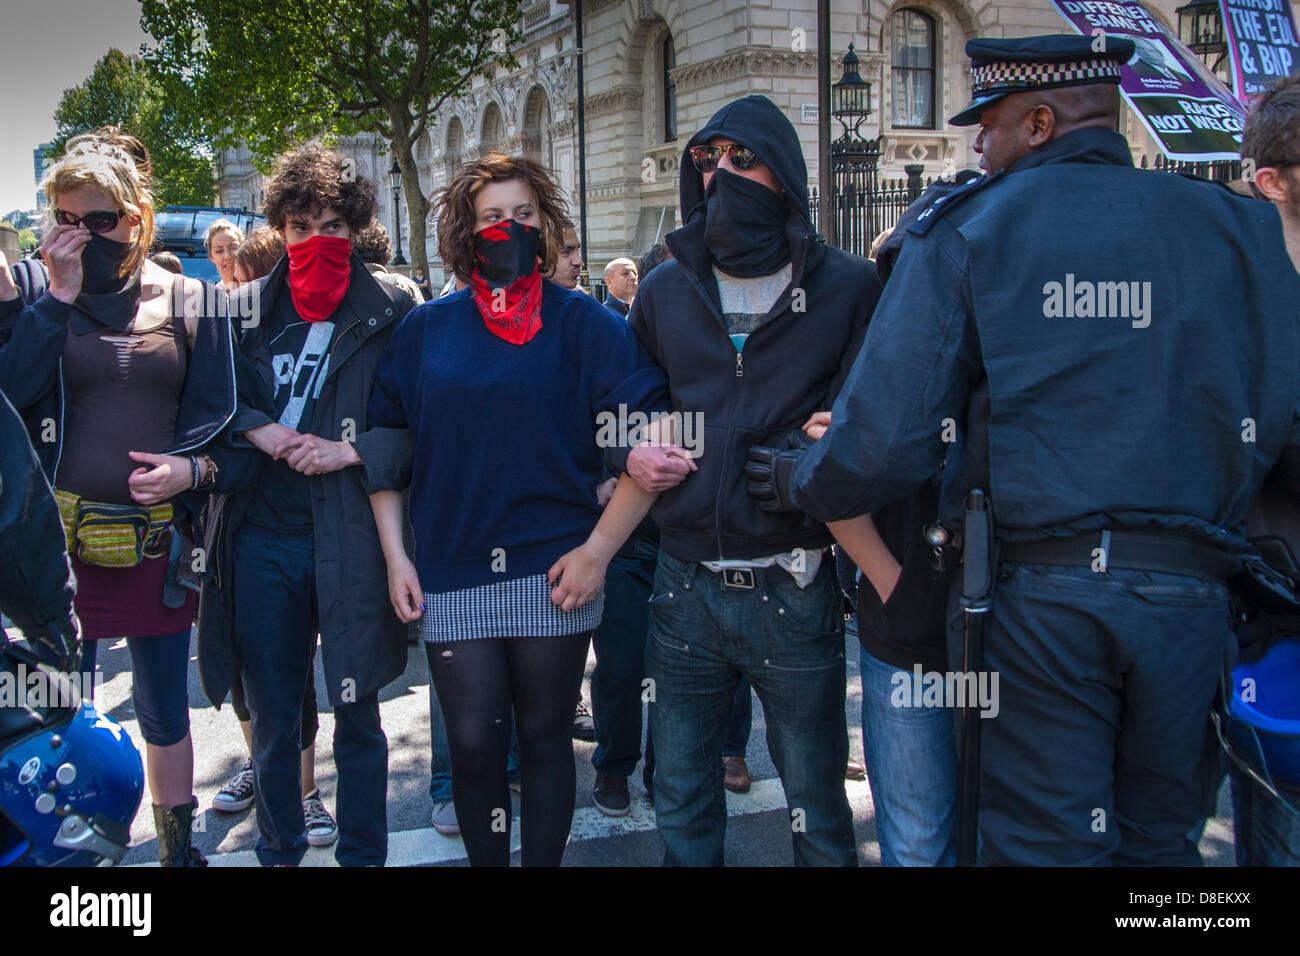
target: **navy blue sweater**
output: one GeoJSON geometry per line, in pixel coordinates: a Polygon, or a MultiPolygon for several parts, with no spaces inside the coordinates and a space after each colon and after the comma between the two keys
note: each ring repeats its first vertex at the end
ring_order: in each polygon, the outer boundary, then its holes
{"type": "Polygon", "coordinates": [[[468,289],[418,307],[406,316],[390,340],[370,395],[368,427],[409,427],[414,431],[415,455],[409,500],[416,545],[415,565],[424,591],[442,593],[546,572],[561,555],[584,542],[600,516],[595,490],[602,477],[602,451],[597,445],[597,417],[601,412],[670,410],[666,379],[624,322],[590,296],[544,281],[540,332],[522,347],[508,343],[488,331],[468,289]]]}

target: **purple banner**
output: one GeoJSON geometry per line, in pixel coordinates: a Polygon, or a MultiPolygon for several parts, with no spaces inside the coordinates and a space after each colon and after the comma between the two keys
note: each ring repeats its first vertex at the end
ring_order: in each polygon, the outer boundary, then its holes
{"type": "Polygon", "coordinates": [[[1219,0],[1225,39],[1229,49],[1238,97],[1247,104],[1275,81],[1288,76],[1300,66],[1300,45],[1290,0],[1219,0]]]}
{"type": "Polygon", "coordinates": [[[1246,112],[1240,102],[1178,38],[1139,1],[1111,2],[1107,0],[1051,0],[1059,12],[1081,35],[1092,36],[1098,50],[1104,35],[1131,39],[1137,45],[1133,58],[1122,67],[1121,92],[1169,159],[1197,161],[1238,158],[1246,112]]]}

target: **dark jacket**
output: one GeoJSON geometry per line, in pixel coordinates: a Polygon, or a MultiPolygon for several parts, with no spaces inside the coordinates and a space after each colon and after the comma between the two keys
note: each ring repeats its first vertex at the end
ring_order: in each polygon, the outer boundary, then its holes
{"type": "Polygon", "coordinates": [[[608,294],[603,304],[609,309],[613,311],[621,317],[626,318],[629,312],[630,308],[629,304],[611,294],[608,294]]]}
{"type": "MultiPolygon", "coordinates": [[[[61,357],[67,334],[91,334],[109,329],[46,292],[25,308],[21,298],[0,304],[0,385],[22,415],[47,478],[53,483],[62,448],[63,383],[61,357]],[[49,423],[55,423],[51,442],[49,423]]],[[[162,453],[176,455],[190,454],[210,443],[231,420],[236,408],[236,363],[225,292],[204,282],[205,306],[189,356],[188,367],[180,401],[173,445],[162,453]]]]}
{"type": "Polygon", "coordinates": [[[1025,540],[1124,527],[1186,533],[1232,548],[1243,546],[1246,514],[1266,474],[1286,448],[1300,446],[1300,279],[1286,252],[1278,214],[1271,205],[1183,177],[1133,168],[1128,143],[1112,130],[1077,129],[1034,151],[1010,169],[976,181],[920,215],[912,226],[857,361],[833,410],[832,426],[793,472],[794,503],[829,521],[876,510],[931,479],[945,457],[944,524],[958,528],[962,498],[972,486],[987,490],[1000,534],[1008,540],[1025,540]],[[1106,315],[1100,315],[1101,283],[1122,283],[1130,295],[1106,289],[1106,315]],[[1066,288],[1076,290],[1069,313],[1061,306],[1066,288]],[[1142,308],[1131,300],[1134,283],[1142,308]]]}
{"type": "MultiPolygon", "coordinates": [[[[387,573],[368,497],[372,487],[394,487],[394,474],[409,473],[411,449],[410,433],[403,429],[367,429],[366,406],[379,361],[395,326],[416,303],[394,287],[376,282],[354,255],[346,302],[360,318],[336,331],[323,388],[314,404],[310,433],[338,442],[351,434],[363,464],[306,479],[310,485],[320,634],[327,692],[332,705],[354,701],[378,690],[401,674],[407,662],[406,626],[397,620],[388,598],[387,573]]],[[[225,698],[234,670],[233,536],[243,523],[265,456],[242,440],[244,448],[219,449],[212,456],[241,491],[214,501],[208,532],[210,577],[203,587],[199,612],[198,656],[201,681],[208,698],[218,706],[225,698]]],[[[273,385],[267,323],[260,322],[245,331],[239,346],[257,373],[261,389],[253,405],[241,405],[230,428],[237,434],[273,421],[273,385]]],[[[287,258],[282,258],[273,271],[251,291],[260,301],[258,316],[273,316],[277,296],[287,295],[287,258]]]]}
{"type": "MultiPolygon", "coordinates": [[[[636,335],[668,376],[674,409],[703,415],[703,455],[695,461],[699,470],[659,498],[652,512],[664,551],[682,560],[744,559],[833,543],[824,525],[797,512],[773,513],[760,510],[746,490],[744,469],[748,448],[758,445],[788,447],[802,437],[801,426],[813,412],[829,408],[859,348],[881,288],[870,261],[827,246],[808,221],[806,168],[794,128],[776,106],[762,96],[750,96],[724,107],[687,145],[681,160],[681,204],[687,224],[665,238],[676,258],[656,268],[639,287],[628,319],[636,335]],[[712,256],[704,240],[706,213],[703,181],[689,157],[690,147],[722,134],[755,150],[785,188],[789,212],[785,234],[791,250],[792,280],[761,325],[750,334],[741,353],[732,345],[721,309],[712,256]]],[[[613,467],[625,468],[626,452],[610,455],[613,467]]]]}

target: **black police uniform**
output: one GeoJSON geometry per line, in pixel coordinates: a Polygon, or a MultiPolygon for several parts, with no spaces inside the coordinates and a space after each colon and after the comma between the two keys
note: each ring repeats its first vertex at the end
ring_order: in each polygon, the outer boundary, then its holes
{"type": "MultiPolygon", "coordinates": [[[[982,720],[981,859],[990,864],[1197,864],[1196,833],[1213,806],[1219,762],[1205,731],[1221,664],[1230,642],[1227,596],[1215,556],[1243,546],[1246,512],[1273,463],[1300,442],[1297,414],[1300,383],[1300,279],[1286,254],[1278,215],[1270,205],[1178,176],[1134,169],[1126,140],[1108,129],[1083,128],[1058,137],[1009,168],[956,190],[912,225],[856,363],[833,409],[833,425],[793,471],[792,502],[822,521],[873,512],[922,484],[946,457],[943,510],[948,527],[959,527],[961,500],[974,486],[988,490],[1004,554],[985,637],[985,670],[998,675],[997,716],[982,720]],[[1122,541],[1125,530],[1169,536],[1122,541]]],[[[1019,67],[1047,55],[1068,55],[1067,40],[1084,59],[1090,37],[971,42],[967,53],[1004,57],[1002,76],[1024,77],[1019,67]]],[[[1121,41],[1109,40],[1113,57],[1123,59],[1121,41]]]]}

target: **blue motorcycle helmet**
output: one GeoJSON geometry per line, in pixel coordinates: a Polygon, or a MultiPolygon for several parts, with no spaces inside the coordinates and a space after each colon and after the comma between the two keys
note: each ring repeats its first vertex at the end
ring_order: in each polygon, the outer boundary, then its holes
{"type": "Polygon", "coordinates": [[[0,707],[0,866],[90,866],[120,862],[129,845],[130,825],[141,803],[144,782],[142,758],[125,730],[81,697],[77,684],[13,645],[0,648],[0,680],[22,677],[27,685],[39,671],[52,689],[63,676],[63,692],[52,690],[47,708],[23,705],[0,707]]]}

